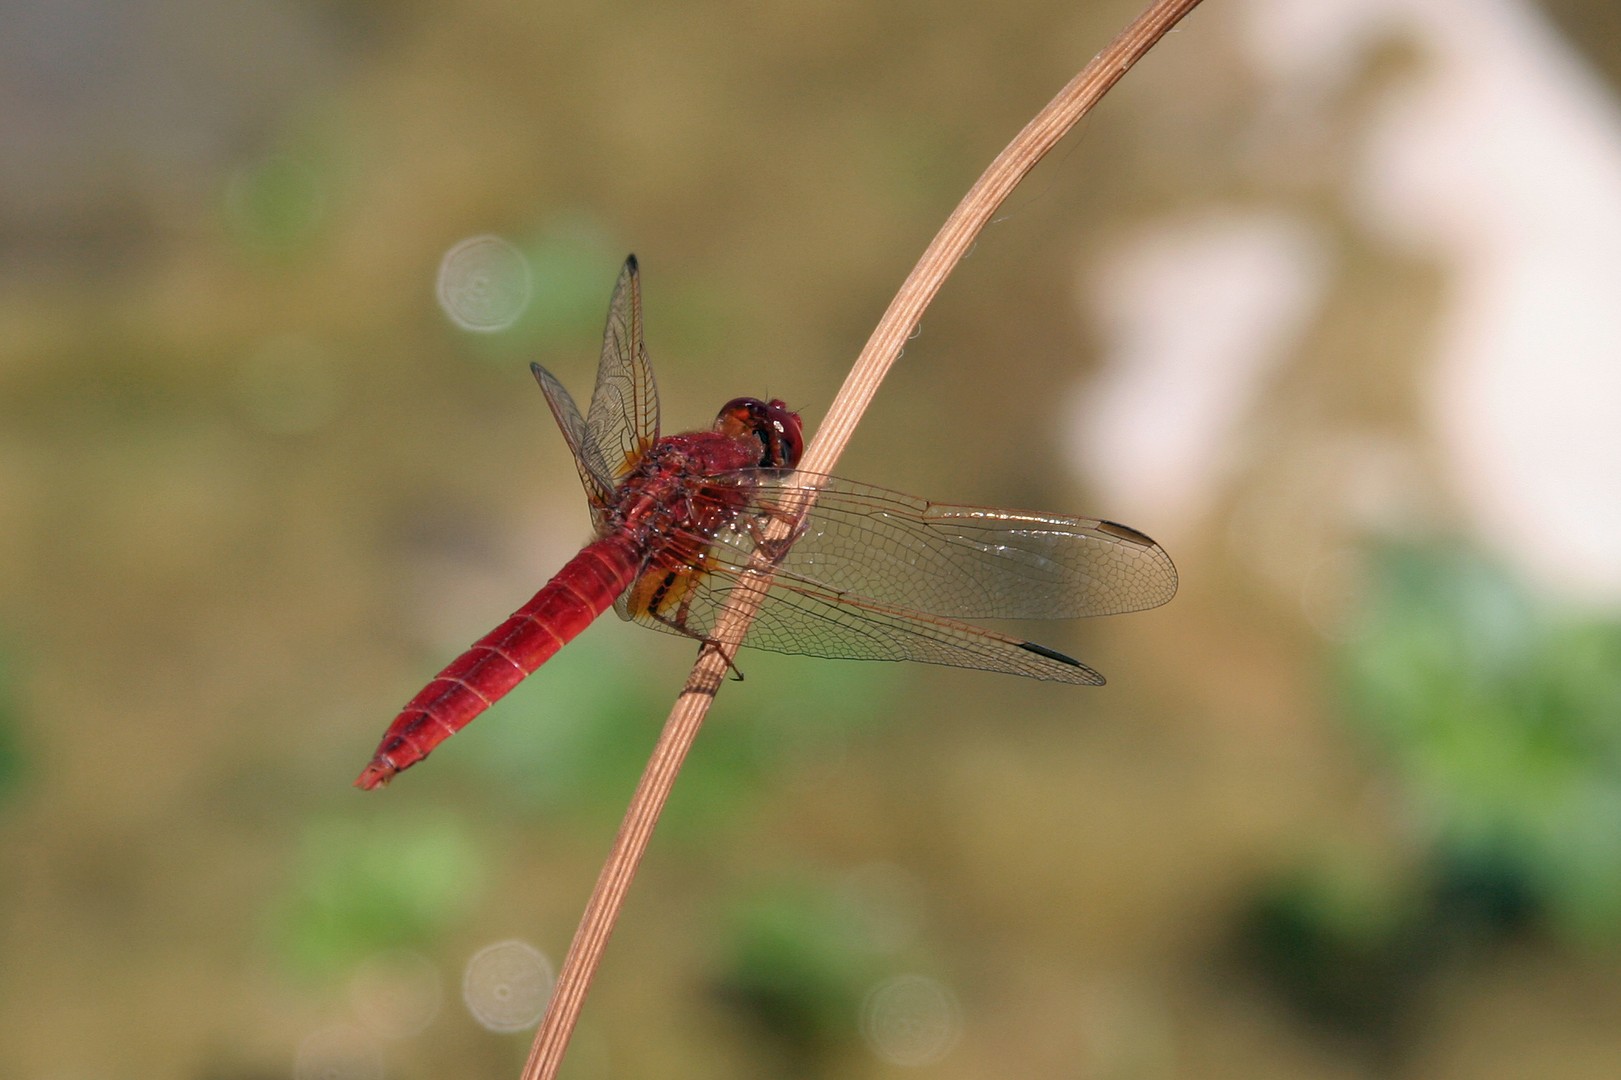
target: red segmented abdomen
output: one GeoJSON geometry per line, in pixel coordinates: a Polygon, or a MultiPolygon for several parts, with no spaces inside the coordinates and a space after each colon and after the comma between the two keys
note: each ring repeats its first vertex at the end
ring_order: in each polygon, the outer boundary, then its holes
{"type": "Polygon", "coordinates": [[[592,623],[633,582],[642,562],[641,553],[629,537],[617,536],[596,541],[579,552],[530,601],[439,673],[398,715],[385,734],[374,757],[356,781],[356,786],[368,790],[388,782],[395,774],[423,759],[441,742],[461,729],[592,623]]]}

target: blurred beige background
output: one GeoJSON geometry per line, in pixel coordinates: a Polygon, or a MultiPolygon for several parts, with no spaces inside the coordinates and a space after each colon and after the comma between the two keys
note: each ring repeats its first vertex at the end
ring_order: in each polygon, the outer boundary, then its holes
{"type": "MultiPolygon", "coordinates": [[[[1601,0],[1209,0],[1020,189],[944,290],[856,436],[841,473],[934,498],[1108,516],[1153,534],[1179,563],[1182,594],[1157,612],[1025,630],[1103,670],[1111,685],[1088,692],[960,671],[750,655],[714,710],[616,933],[565,1077],[1613,1077],[1621,1067],[1621,423],[1621,106],[1621,16],[1601,0]]],[[[782,396],[816,424],[874,321],[946,213],[1007,138],[1134,14],[1138,4],[423,4],[26,0],[5,5],[0,69],[0,1073],[47,1079],[512,1076],[631,786],[692,654],[686,643],[605,620],[501,705],[384,793],[349,789],[392,714],[442,664],[528,597],[589,534],[575,473],[526,366],[538,359],[584,396],[618,262],[637,252],[667,431],[703,425],[733,395],[782,396]],[[480,236],[494,263],[446,260],[480,236]]]]}

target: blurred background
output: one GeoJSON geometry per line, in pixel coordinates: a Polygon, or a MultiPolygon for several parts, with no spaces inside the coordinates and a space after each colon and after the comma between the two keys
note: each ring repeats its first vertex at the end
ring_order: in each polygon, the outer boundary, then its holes
{"type": "MultiPolygon", "coordinates": [[[[847,476],[936,498],[1107,516],[1153,534],[1179,563],[1182,593],[1156,612],[1022,630],[1105,671],[1109,687],[1083,691],[964,671],[750,655],[711,713],[595,983],[565,1077],[1615,1077],[1621,1056],[1621,328],[1621,10],[1604,0],[1211,0],[1156,50],[1021,188],[944,289],[840,465],[847,476]]],[[[537,359],[584,395],[619,261],[638,253],[666,431],[701,426],[733,395],[782,396],[816,424],[893,290],[984,163],[1138,9],[1137,0],[883,5],[22,0],[5,5],[0,77],[0,1075],[50,1080],[512,1077],[645,755],[693,657],[690,644],[606,619],[421,768],[369,797],[349,787],[401,702],[536,589],[589,534],[575,471],[527,369],[537,359]]]]}

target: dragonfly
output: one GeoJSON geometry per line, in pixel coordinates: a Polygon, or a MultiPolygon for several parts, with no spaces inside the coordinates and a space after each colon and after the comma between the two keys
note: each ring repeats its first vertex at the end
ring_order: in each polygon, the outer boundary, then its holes
{"type": "Polygon", "coordinates": [[[476,718],[612,606],[622,618],[707,643],[732,588],[760,581],[760,554],[772,564],[766,596],[741,644],[775,651],[831,658],[918,661],[1081,685],[1103,685],[1100,673],[1057,650],[963,621],[973,619],[1062,619],[1146,610],[1171,600],[1179,579],[1164,549],[1136,529],[1106,520],[934,502],[829,476],[796,474],[804,444],[801,418],[779,399],[733,398],[708,429],[661,437],[657,393],[644,341],[639,267],[633,255],[625,261],[612,296],[595,387],[584,416],[560,381],[538,364],[530,365],[572,455],[588,498],[595,536],[535,596],[436,675],[397,715],[355,785],[367,791],[385,784],[476,718]],[[773,538],[772,526],[792,525],[787,542],[773,538]]]}

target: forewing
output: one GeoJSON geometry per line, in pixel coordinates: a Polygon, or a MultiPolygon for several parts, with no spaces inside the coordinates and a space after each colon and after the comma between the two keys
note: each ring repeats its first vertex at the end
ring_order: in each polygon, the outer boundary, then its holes
{"type": "MultiPolygon", "coordinates": [[[[780,563],[782,570],[831,594],[851,594],[888,608],[910,609],[948,618],[1072,618],[1143,610],[1168,602],[1177,590],[1177,573],[1168,555],[1152,539],[1129,527],[1098,519],[929,502],[896,492],[826,476],[800,535],[780,563]]],[[[794,502],[805,489],[786,486],[789,476],[744,472],[734,481],[753,487],[759,514],[769,515],[794,502]]],[[[730,552],[715,557],[742,564],[754,546],[752,531],[734,527],[716,538],[730,552]]]]}
{"type": "Polygon", "coordinates": [[[630,472],[659,437],[659,420],[656,388],[644,345],[638,263],[633,255],[628,257],[618,279],[609,308],[597,380],[586,420],[587,441],[603,459],[611,486],[630,472]]]}
{"type": "Polygon", "coordinates": [[[601,448],[594,440],[571,395],[553,375],[537,363],[531,363],[531,369],[546,398],[547,402],[573,456],[583,485],[594,510],[604,505],[613,491],[613,477],[601,448]]]}

